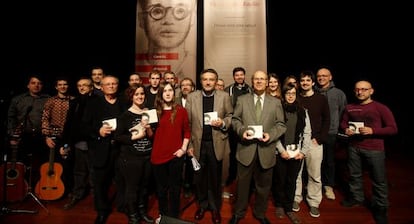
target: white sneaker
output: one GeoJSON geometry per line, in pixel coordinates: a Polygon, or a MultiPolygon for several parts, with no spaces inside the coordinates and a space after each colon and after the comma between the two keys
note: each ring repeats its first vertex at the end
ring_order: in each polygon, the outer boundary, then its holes
{"type": "Polygon", "coordinates": [[[335,200],[335,194],[332,187],[328,186],[324,186],[325,194],[326,198],[330,200],[335,200]]]}
{"type": "Polygon", "coordinates": [[[223,192],[222,196],[223,198],[228,199],[234,196],[233,195],[233,194],[229,192],[223,192]]]}
{"type": "Polygon", "coordinates": [[[319,217],[320,216],[320,212],[318,208],[316,207],[312,207],[311,205],[310,210],[310,215],[315,218],[319,217]]]}
{"type": "Polygon", "coordinates": [[[294,201],[292,206],[292,210],[296,212],[298,212],[300,209],[299,203],[295,201],[294,201]]]}

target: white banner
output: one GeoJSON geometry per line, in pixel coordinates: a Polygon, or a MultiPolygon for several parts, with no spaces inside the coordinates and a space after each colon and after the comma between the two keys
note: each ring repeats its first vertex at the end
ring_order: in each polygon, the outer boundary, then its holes
{"type": "Polygon", "coordinates": [[[213,68],[219,73],[219,77],[224,79],[226,86],[233,83],[232,71],[234,67],[242,67],[246,69],[246,82],[250,83],[252,74],[257,70],[267,71],[267,57],[266,34],[266,0],[248,0],[244,1],[236,0],[204,0],[204,68],[213,68]]]}
{"type": "Polygon", "coordinates": [[[173,71],[178,76],[178,81],[185,77],[189,77],[196,81],[196,47],[197,43],[196,38],[196,33],[197,29],[196,24],[197,9],[196,0],[138,0],[137,9],[135,60],[135,71],[139,73],[144,81],[144,83],[148,83],[148,74],[151,70],[156,69],[162,72],[169,70],[173,71]]]}

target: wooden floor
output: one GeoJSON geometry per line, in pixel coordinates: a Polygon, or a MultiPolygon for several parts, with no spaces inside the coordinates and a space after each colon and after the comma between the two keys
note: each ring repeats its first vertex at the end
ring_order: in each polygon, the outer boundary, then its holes
{"type": "MultiPolygon", "coordinates": [[[[67,199],[63,199],[56,201],[43,201],[42,204],[47,208],[48,212],[37,203],[32,197],[29,196],[21,202],[9,204],[3,207],[0,217],[0,223],[15,224],[89,224],[93,224],[96,216],[93,206],[92,196],[89,196],[72,209],[67,211],[62,209],[67,199]],[[24,214],[11,212],[7,209],[17,209],[36,210],[37,214],[24,214]]],[[[397,152],[395,153],[388,153],[387,164],[389,181],[390,203],[389,216],[390,224],[414,224],[414,164],[413,153],[407,154],[397,152]]],[[[320,206],[321,217],[317,218],[311,217],[305,203],[301,202],[301,210],[297,213],[304,223],[348,224],[353,223],[369,224],[374,222],[369,210],[365,207],[345,208],[340,205],[340,201],[344,198],[343,193],[346,188],[346,179],[338,180],[338,184],[335,190],[336,196],[336,200],[330,201],[324,198],[320,206]]],[[[188,199],[183,198],[182,201],[183,211],[181,219],[201,224],[211,223],[211,214],[207,212],[203,220],[195,222],[194,217],[194,213],[196,209],[196,204],[192,202],[192,198],[188,199]]],[[[272,201],[268,200],[268,210],[266,214],[271,223],[290,223],[287,217],[279,219],[274,216],[275,208],[272,201]]],[[[222,223],[228,223],[231,217],[232,199],[224,199],[222,211],[222,223]]],[[[122,213],[116,212],[115,209],[108,219],[108,224],[118,224],[127,223],[127,217],[122,213]]],[[[345,170],[345,158],[340,153],[337,157],[337,172],[344,174],[345,170]]],[[[150,201],[149,209],[149,214],[154,217],[158,215],[156,198],[153,196],[150,201]]],[[[240,224],[257,223],[252,214],[250,206],[248,212],[240,224]]],[[[370,185],[366,180],[366,192],[369,198],[370,192],[370,185]]],[[[225,190],[233,192],[235,187],[233,184],[225,190]]]]}

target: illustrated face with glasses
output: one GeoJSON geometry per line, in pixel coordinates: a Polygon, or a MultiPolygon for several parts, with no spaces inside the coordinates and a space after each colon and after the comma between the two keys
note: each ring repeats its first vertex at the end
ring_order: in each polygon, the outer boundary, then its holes
{"type": "Polygon", "coordinates": [[[161,5],[153,5],[149,10],[144,13],[146,13],[155,20],[159,20],[164,18],[167,14],[168,10],[171,10],[173,17],[177,20],[181,20],[186,18],[189,14],[189,10],[186,6],[182,5],[179,5],[175,7],[165,7],[161,5]]]}
{"type": "Polygon", "coordinates": [[[140,0],[142,12],[140,12],[140,25],[145,31],[149,44],[149,49],[155,49],[158,51],[171,51],[183,44],[191,28],[193,13],[195,5],[195,0],[175,0],[171,1],[167,0],[140,0]]]}

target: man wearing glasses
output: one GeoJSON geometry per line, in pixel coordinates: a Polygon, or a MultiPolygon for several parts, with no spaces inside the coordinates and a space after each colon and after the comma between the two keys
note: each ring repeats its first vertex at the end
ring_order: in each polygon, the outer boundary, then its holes
{"type": "Polygon", "coordinates": [[[354,88],[354,95],[357,101],[346,106],[340,125],[341,130],[349,137],[349,144],[347,150],[348,159],[347,163],[350,175],[348,184],[350,196],[341,202],[342,206],[347,207],[363,206],[365,200],[363,167],[367,166],[371,183],[371,189],[372,195],[370,204],[374,219],[377,224],[384,224],[388,223],[388,209],[389,205],[388,184],[385,161],[385,139],[390,136],[398,134],[397,125],[392,111],[385,105],[373,99],[374,89],[370,81],[362,79],[355,83],[354,88]],[[351,124],[357,122],[363,125],[357,128],[351,128],[351,124]]]}
{"type": "MultiPolygon", "coordinates": [[[[192,43],[194,46],[185,46],[187,38],[190,34],[195,35],[195,32],[190,32],[192,26],[194,22],[193,17],[195,10],[196,0],[181,0],[177,1],[163,0],[138,0],[138,25],[143,29],[148,42],[147,45],[146,53],[139,53],[140,49],[137,48],[137,53],[138,70],[156,69],[162,71],[171,70],[177,74],[178,80],[187,74],[193,74],[195,70],[195,41],[192,43]]],[[[143,43],[143,39],[137,41],[143,43]]]]}

